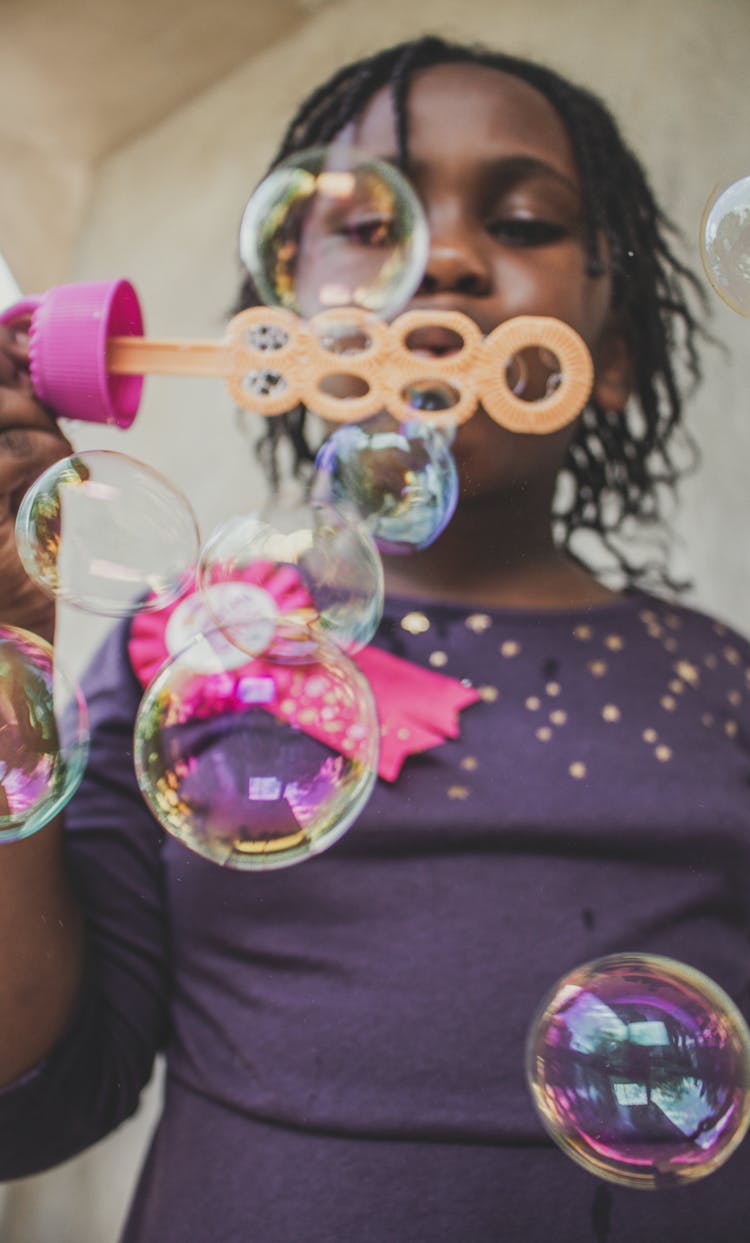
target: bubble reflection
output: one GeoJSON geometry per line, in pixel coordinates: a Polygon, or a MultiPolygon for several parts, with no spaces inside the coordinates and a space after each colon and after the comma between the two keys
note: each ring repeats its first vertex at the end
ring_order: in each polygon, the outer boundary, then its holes
{"type": "Polygon", "coordinates": [[[558,982],[541,1006],[530,1031],[527,1050],[527,1073],[534,1103],[548,1132],[567,1154],[591,1172],[616,1183],[650,1190],[702,1179],[723,1164],[744,1137],[750,1120],[750,1038],[743,1018],[729,997],[712,981],[698,971],[672,960],[648,955],[616,955],[583,965],[558,982]]]}

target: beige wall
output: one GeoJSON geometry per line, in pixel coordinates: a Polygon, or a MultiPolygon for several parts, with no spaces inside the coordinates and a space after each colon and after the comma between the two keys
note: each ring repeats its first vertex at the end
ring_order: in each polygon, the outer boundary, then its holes
{"type": "Polygon", "coordinates": [[[20,282],[28,291],[64,279],[81,226],[86,190],[92,166],[261,50],[292,32],[323,0],[274,0],[274,4],[237,0],[125,0],[2,0],[0,7],[0,166],[3,172],[0,200],[0,241],[20,282]]]}
{"type": "MultiPolygon", "coordinates": [[[[750,109],[746,87],[747,57],[750,50],[750,7],[741,0],[664,0],[656,6],[645,0],[581,0],[574,4],[520,0],[467,0],[458,21],[456,0],[406,6],[399,0],[349,0],[324,8],[296,34],[250,62],[159,127],[99,165],[73,274],[83,278],[129,274],[141,293],[151,333],[219,333],[237,281],[234,251],[237,223],[244,201],[274,148],[279,131],[296,101],[340,60],[430,28],[459,37],[476,38],[547,60],[605,95],[649,169],[653,183],[686,234],[688,259],[698,265],[697,236],[702,207],[718,175],[743,168],[750,109]]],[[[696,599],[741,626],[750,613],[750,594],[742,532],[748,520],[744,463],[750,461],[750,422],[745,413],[750,370],[747,323],[712,296],[716,331],[731,353],[710,352],[706,360],[711,379],[691,408],[692,424],[703,446],[707,469],[686,487],[677,564],[699,583],[696,599]],[[732,529],[741,534],[737,542],[726,538],[732,529]]],[[[191,495],[205,527],[255,500],[261,484],[247,444],[234,427],[231,403],[216,382],[150,379],[147,400],[135,429],[116,443],[155,462],[191,495]],[[216,470],[221,469],[222,488],[215,488],[216,470]]],[[[102,432],[87,432],[90,442],[103,443],[102,432]]]]}
{"type": "MultiPolygon", "coordinates": [[[[689,261],[697,265],[697,232],[702,208],[715,180],[728,169],[748,173],[750,7],[745,0],[575,0],[435,0],[407,5],[401,0],[342,0],[315,12],[303,27],[98,166],[70,277],[84,279],[129,275],[141,295],[152,334],[219,335],[238,277],[234,254],[236,228],[244,201],[271,153],[284,120],[302,95],[342,60],[427,29],[486,42],[547,61],[604,94],[648,166],[654,186],[685,231],[689,261]]],[[[703,446],[705,470],[686,487],[678,565],[698,579],[697,602],[750,631],[750,584],[745,532],[750,524],[747,478],[750,462],[750,324],[715,301],[715,331],[728,348],[707,357],[710,380],[692,406],[692,425],[703,446]]],[[[121,448],[156,465],[192,497],[204,528],[257,501],[264,489],[248,443],[235,427],[231,402],[217,382],[154,379],[135,428],[125,436],[95,428],[78,435],[79,445],[121,448]]],[[[66,1172],[25,1185],[22,1225],[0,1229],[2,1242],[107,1243],[115,1227],[102,1225],[101,1196],[89,1214],[85,1189],[127,1181],[146,1124],[139,1124],[66,1172]],[[59,1227],[75,1200],[81,1211],[64,1236],[59,1227]],[[64,1212],[49,1224],[52,1196],[63,1196],[64,1212]]],[[[123,1199],[117,1192],[112,1218],[123,1199]]]]}

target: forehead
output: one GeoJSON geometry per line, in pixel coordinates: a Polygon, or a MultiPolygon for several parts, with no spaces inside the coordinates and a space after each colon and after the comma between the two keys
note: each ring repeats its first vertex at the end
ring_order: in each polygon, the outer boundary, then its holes
{"type": "MultiPolygon", "coordinates": [[[[429,163],[445,160],[495,160],[510,155],[527,155],[544,160],[567,177],[578,180],[572,145],[564,123],[553,106],[540,92],[520,78],[488,66],[462,63],[438,65],[416,72],[409,85],[407,99],[410,156],[429,163]]],[[[382,156],[396,155],[395,121],[390,87],[384,87],[374,95],[349,131],[355,144],[382,156]]]]}

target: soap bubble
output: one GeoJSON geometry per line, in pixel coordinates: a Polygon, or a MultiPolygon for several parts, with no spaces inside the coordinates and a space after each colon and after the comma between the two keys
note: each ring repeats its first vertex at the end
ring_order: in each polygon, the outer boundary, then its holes
{"type": "Polygon", "coordinates": [[[225,636],[223,643],[220,632],[216,634],[206,652],[207,670],[200,668],[200,647],[195,645],[191,659],[194,667],[209,672],[214,668],[217,654],[233,668],[245,663],[248,654],[259,654],[267,648],[273,639],[279,614],[279,608],[274,597],[260,586],[240,581],[219,582],[187,595],[177,605],[169,617],[164,634],[164,643],[170,655],[176,655],[196,637],[217,628],[217,619],[221,621],[219,629],[225,636]],[[236,627],[242,643],[241,648],[228,637],[236,627]]]}
{"type": "MultiPolygon", "coordinates": [[[[255,514],[240,515],[223,524],[204,546],[199,562],[198,583],[203,588],[230,582],[254,583],[273,597],[281,613],[301,610],[307,619],[315,618],[322,631],[344,649],[352,651],[364,646],[373,637],[382,616],[384,591],[382,566],[376,547],[362,524],[324,503],[276,512],[271,521],[255,514]]],[[[227,631],[239,646],[245,647],[239,626],[253,615],[253,608],[238,601],[229,612],[208,601],[216,623],[227,631]]]]}
{"type": "Polygon", "coordinates": [[[522,400],[532,402],[539,401],[549,396],[558,389],[562,380],[561,364],[554,352],[544,347],[528,346],[511,355],[506,364],[506,380],[509,390],[522,400]]]}
{"type": "Polygon", "coordinates": [[[750,174],[730,183],[716,187],[705,208],[701,226],[701,255],[706,275],[717,293],[733,310],[750,317],[750,174]]]}
{"type": "Polygon", "coordinates": [[[598,1177],[636,1188],[657,1189],[688,1183],[710,1174],[724,1163],[745,1136],[750,1118],[750,1034],[738,1009],[718,985],[694,968],[660,956],[622,953],[585,964],[559,980],[540,1007],[530,1031],[527,1048],[527,1074],[534,1102],[546,1129],[567,1155],[598,1177]]]}
{"type": "Polygon", "coordinates": [[[317,456],[313,495],[341,507],[349,504],[368,526],[381,553],[400,554],[425,548],[437,538],[452,517],[457,503],[459,487],[455,464],[445,433],[417,420],[396,425],[392,420],[389,427],[348,424],[337,428],[321,447],[317,456]]]}
{"type": "Polygon", "coordinates": [[[445,411],[449,411],[457,406],[460,396],[457,389],[443,381],[425,379],[414,381],[407,385],[403,391],[402,395],[405,401],[416,411],[422,411],[428,413],[439,413],[445,411]]]}
{"type": "Polygon", "coordinates": [[[178,596],[200,550],[197,523],[187,500],[169,481],[148,466],[122,454],[101,449],[75,453],[55,463],[37,479],[22,499],[16,522],[16,540],[21,561],[30,577],[52,594],[89,612],[123,618],[143,609],[157,610],[178,596]]]}
{"type": "Polygon", "coordinates": [[[428,254],[428,229],[418,197],[401,173],[392,165],[339,144],[299,152],[271,172],[252,195],[241,221],[239,251],[264,303],[286,307],[308,319],[326,308],[349,306],[361,307],[383,317],[390,317],[406,303],[421,282],[428,254]]]}
{"type": "Polygon", "coordinates": [[[53,661],[52,647],[36,635],[18,628],[2,625],[0,629],[0,842],[18,840],[34,833],[61,811],[78,786],[85,767],[88,751],[88,720],[86,706],[80,691],[53,661]]]}
{"type": "Polygon", "coordinates": [[[145,692],[135,724],[135,770],[146,802],[165,829],[195,852],[221,865],[247,871],[285,867],[321,853],[341,837],[363,809],[375,782],[379,734],[375,705],[368,682],[353,663],[336,647],[303,625],[281,618],[272,641],[258,658],[227,659],[225,635],[215,631],[197,637],[165,665],[145,692]]]}

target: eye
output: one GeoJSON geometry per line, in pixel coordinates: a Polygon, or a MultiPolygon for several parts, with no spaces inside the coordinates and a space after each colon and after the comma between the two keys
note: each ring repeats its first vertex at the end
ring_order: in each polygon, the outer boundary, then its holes
{"type": "Polygon", "coordinates": [[[549,245],[570,236],[570,230],[560,223],[539,218],[521,217],[507,217],[488,222],[487,229],[492,236],[510,246],[529,247],[549,245]]]}
{"type": "Polygon", "coordinates": [[[391,218],[375,216],[349,219],[343,221],[333,230],[337,236],[341,237],[355,245],[374,247],[392,245],[394,241],[394,222],[391,218]]]}

